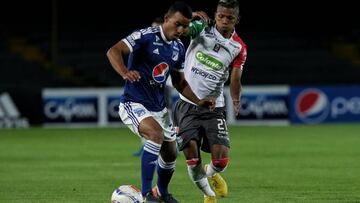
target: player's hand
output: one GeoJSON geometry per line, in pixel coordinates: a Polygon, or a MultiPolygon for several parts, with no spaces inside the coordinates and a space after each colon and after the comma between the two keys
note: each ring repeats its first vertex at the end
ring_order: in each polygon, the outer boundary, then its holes
{"type": "Polygon", "coordinates": [[[207,97],[208,98],[201,99],[197,104],[198,106],[205,107],[209,108],[210,111],[213,111],[215,108],[216,103],[216,99],[215,98],[207,97]]]}
{"type": "Polygon", "coordinates": [[[123,79],[128,81],[132,83],[135,82],[139,81],[141,77],[139,72],[137,71],[132,70],[127,72],[126,72],[124,76],[123,75],[123,79]]]}
{"type": "Polygon", "coordinates": [[[192,16],[194,20],[200,20],[208,24],[209,24],[209,23],[211,20],[205,12],[201,11],[196,11],[192,13],[192,16]]]}
{"type": "Polygon", "coordinates": [[[233,100],[233,104],[235,115],[238,116],[240,112],[240,109],[241,105],[240,100],[233,100]]]}

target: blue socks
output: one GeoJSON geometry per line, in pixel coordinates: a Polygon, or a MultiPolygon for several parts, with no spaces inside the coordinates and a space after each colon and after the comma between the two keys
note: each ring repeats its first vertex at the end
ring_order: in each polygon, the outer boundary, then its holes
{"type": "Polygon", "coordinates": [[[175,169],[175,165],[176,161],[172,162],[165,162],[160,155],[158,159],[157,173],[158,175],[157,186],[159,194],[159,195],[164,197],[168,195],[168,186],[175,169]]]}
{"type": "Polygon", "coordinates": [[[146,196],[145,195],[152,190],[152,182],[155,169],[157,165],[157,160],[159,156],[161,145],[154,142],[150,140],[147,140],[144,146],[144,150],[141,159],[141,169],[142,187],[141,192],[142,190],[142,195],[146,196]]]}

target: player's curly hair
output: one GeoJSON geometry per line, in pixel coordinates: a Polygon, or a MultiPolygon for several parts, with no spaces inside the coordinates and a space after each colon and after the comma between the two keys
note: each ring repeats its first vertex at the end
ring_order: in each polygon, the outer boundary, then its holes
{"type": "Polygon", "coordinates": [[[225,7],[227,8],[231,8],[235,9],[238,15],[239,15],[239,2],[236,0],[219,0],[218,5],[219,6],[225,7]]]}
{"type": "Polygon", "coordinates": [[[167,15],[171,15],[170,16],[176,13],[176,12],[180,12],[183,16],[189,19],[193,18],[192,17],[192,10],[190,6],[186,3],[182,1],[177,1],[173,3],[168,10],[167,15]]]}

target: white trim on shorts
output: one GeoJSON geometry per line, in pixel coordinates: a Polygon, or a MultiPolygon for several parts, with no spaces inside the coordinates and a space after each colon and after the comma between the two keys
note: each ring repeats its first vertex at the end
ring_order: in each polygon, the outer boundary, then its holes
{"type": "Polygon", "coordinates": [[[139,126],[142,120],[148,117],[153,117],[159,124],[162,128],[164,133],[164,141],[171,142],[176,139],[176,132],[173,124],[170,118],[167,108],[165,108],[161,111],[158,112],[148,111],[142,104],[134,102],[119,103],[119,115],[124,124],[128,126],[132,132],[140,137],[144,137],[139,133],[139,126]]]}

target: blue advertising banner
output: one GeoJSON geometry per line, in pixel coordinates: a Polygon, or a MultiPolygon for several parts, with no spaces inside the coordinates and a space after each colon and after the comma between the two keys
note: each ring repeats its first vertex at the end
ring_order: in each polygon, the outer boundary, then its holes
{"type": "Polygon", "coordinates": [[[235,115],[229,89],[227,88],[224,92],[227,99],[227,108],[228,124],[238,124],[255,125],[259,124],[280,125],[289,125],[289,87],[284,85],[285,86],[244,86],[241,95],[241,107],[239,115],[235,115]]]}
{"type": "Polygon", "coordinates": [[[291,87],[290,92],[290,119],[292,123],[304,123],[309,124],[324,123],[347,122],[360,122],[360,86],[321,86],[319,87],[291,87]]]}
{"type": "Polygon", "coordinates": [[[106,104],[107,110],[107,118],[108,122],[111,122],[120,123],[121,121],[119,114],[118,115],[120,100],[120,96],[108,96],[107,99],[107,106],[106,104]]]}
{"type": "Polygon", "coordinates": [[[46,97],[43,99],[44,107],[44,122],[47,123],[98,123],[98,100],[96,96],[72,96],[64,97],[58,96],[56,97],[46,97]]]}

